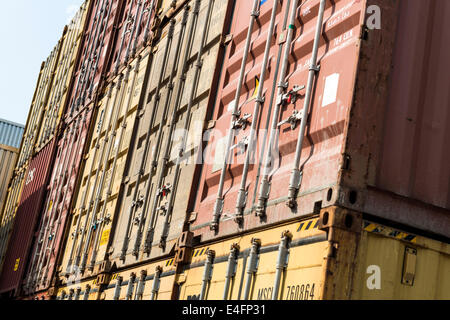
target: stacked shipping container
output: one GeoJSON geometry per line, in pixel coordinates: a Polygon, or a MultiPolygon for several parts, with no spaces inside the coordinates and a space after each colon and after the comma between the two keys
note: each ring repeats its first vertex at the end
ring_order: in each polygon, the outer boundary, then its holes
{"type": "MultiPolygon", "coordinates": [[[[43,126],[42,130],[47,129],[40,141],[44,141],[56,139],[58,131],[51,131],[58,128],[52,127],[52,120],[58,119],[58,125],[70,97],[74,71],[79,60],[81,43],[83,39],[83,34],[86,22],[86,18],[90,7],[90,2],[86,1],[68,26],[68,31],[65,36],[61,62],[56,74],[56,86],[52,93],[54,100],[54,112],[47,117],[47,127],[50,126],[50,130],[43,126]]],[[[30,253],[28,265],[27,276],[24,288],[26,293],[41,285],[41,283],[47,284],[48,277],[47,273],[52,271],[51,264],[51,260],[54,259],[52,247],[54,242],[58,245],[60,231],[58,227],[61,223],[61,216],[58,217],[59,208],[54,209],[53,202],[47,202],[43,208],[40,208],[42,215],[37,225],[39,226],[34,243],[33,249],[30,253]],[[40,272],[35,273],[37,267],[40,272]],[[49,211],[53,214],[48,217],[49,211]],[[56,226],[56,230],[52,229],[56,226]]],[[[58,173],[61,177],[61,166],[58,167],[49,167],[53,171],[49,184],[52,186],[58,173]]],[[[46,189],[49,188],[46,181],[46,189]]]]}
{"type": "Polygon", "coordinates": [[[36,239],[34,234],[42,211],[42,204],[46,194],[49,175],[53,167],[53,161],[56,145],[56,136],[59,130],[60,121],[69,96],[74,68],[80,47],[80,43],[84,28],[85,17],[88,9],[88,1],[82,6],[70,24],[64,28],[63,35],[54,51],[51,61],[52,70],[48,74],[43,87],[46,92],[39,92],[38,96],[43,97],[41,101],[37,100],[34,113],[29,124],[34,131],[20,155],[25,159],[30,156],[25,184],[20,196],[20,202],[12,235],[13,243],[11,244],[6,258],[4,271],[1,279],[1,291],[10,294],[19,294],[24,274],[29,267],[30,251],[36,239]]]}
{"type": "MultiPolygon", "coordinates": [[[[8,182],[11,180],[16,163],[22,138],[24,126],[1,119],[0,120],[0,180],[4,182],[0,188],[0,235],[3,230],[3,226],[7,228],[8,222],[3,220],[3,207],[4,209],[9,187],[8,182]]],[[[0,272],[1,270],[1,264],[0,266],[0,272]]]]}
{"type": "Polygon", "coordinates": [[[97,272],[96,268],[105,258],[105,245],[108,241],[118,196],[122,189],[122,182],[136,117],[140,111],[142,97],[141,93],[146,77],[146,72],[151,54],[149,48],[142,50],[144,44],[150,39],[151,33],[150,27],[156,10],[156,1],[141,2],[129,1],[127,5],[119,31],[121,38],[117,43],[115,59],[111,66],[112,76],[111,81],[107,86],[107,93],[99,102],[97,115],[94,121],[94,131],[80,176],[80,188],[78,194],[74,199],[74,214],[69,224],[70,229],[61,266],[65,281],[70,274],[82,273],[86,278],[97,272]]]}
{"type": "MultiPolygon", "coordinates": [[[[28,167],[34,153],[35,145],[39,135],[43,116],[53,82],[55,69],[57,65],[62,44],[60,40],[57,45],[46,60],[42,64],[27,121],[24,131],[24,135],[21,144],[18,158],[10,185],[11,185],[3,212],[5,222],[2,226],[0,238],[1,248],[0,254],[1,254],[0,266],[3,266],[5,262],[7,246],[8,246],[16,215],[20,203],[22,191],[26,177],[28,176],[28,180],[32,179],[33,171],[28,172],[28,167]]],[[[1,281],[0,279],[0,289],[2,288],[1,281]]],[[[64,29],[63,37],[66,31],[64,29]]],[[[13,268],[16,267],[14,262],[13,268]]]]}
{"type": "MultiPolygon", "coordinates": [[[[450,12],[450,6],[443,0],[424,5],[418,0],[395,2],[384,0],[278,0],[224,1],[210,0],[118,1],[98,0],[88,13],[86,34],[58,141],[58,150],[47,197],[38,235],[25,292],[31,297],[75,300],[86,299],[280,299],[291,300],[328,299],[417,298],[440,299],[450,297],[450,202],[448,186],[450,156],[444,144],[449,131],[443,119],[448,119],[445,67],[434,70],[436,61],[446,67],[445,25],[450,12]],[[382,271],[382,290],[371,290],[366,284],[367,271],[375,265],[382,271]],[[416,27],[415,35],[406,39],[401,34],[416,27]],[[423,30],[416,22],[418,17],[426,22],[423,30]],[[414,144],[405,140],[414,135],[414,144]]],[[[55,108],[42,122],[51,124],[57,113],[55,108]]],[[[32,160],[41,161],[48,144],[32,160]]]]}
{"type": "MultiPolygon", "coordinates": [[[[105,0],[86,3],[86,26],[80,40],[80,56],[75,66],[75,74],[64,115],[62,127],[57,143],[57,152],[46,199],[43,216],[40,223],[39,240],[36,244],[31,260],[29,275],[25,288],[28,294],[38,291],[47,290],[51,285],[61,247],[64,240],[66,222],[71,213],[72,198],[77,189],[78,177],[78,172],[84,156],[84,151],[89,145],[92,119],[96,117],[97,111],[97,102],[103,91],[104,81],[110,74],[110,62],[117,38],[117,27],[122,18],[124,1],[114,1],[105,0]]],[[[83,17],[81,22],[85,22],[83,17]]]]}

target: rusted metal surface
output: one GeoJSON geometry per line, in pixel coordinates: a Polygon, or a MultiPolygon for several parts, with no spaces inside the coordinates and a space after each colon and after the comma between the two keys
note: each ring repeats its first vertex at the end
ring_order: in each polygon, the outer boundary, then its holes
{"type": "MultiPolygon", "coordinates": [[[[299,189],[295,198],[286,206],[301,121],[308,76],[320,1],[298,2],[293,45],[289,50],[289,63],[286,80],[285,96],[271,95],[281,81],[275,73],[279,44],[285,41],[290,27],[282,33],[282,22],[287,10],[298,1],[285,1],[278,7],[277,22],[270,51],[267,77],[262,91],[264,95],[261,112],[255,120],[252,116],[273,3],[267,0],[260,5],[257,22],[251,37],[250,54],[245,64],[244,83],[239,99],[240,122],[233,139],[231,157],[225,176],[223,209],[217,204],[220,176],[230,122],[251,10],[252,1],[237,3],[235,16],[231,27],[232,42],[228,47],[215,108],[212,118],[215,136],[207,142],[201,179],[191,189],[197,196],[191,229],[204,240],[237,233],[315,213],[321,208],[336,204],[403,223],[430,232],[450,237],[449,192],[449,155],[443,144],[449,135],[444,119],[448,118],[443,87],[433,85],[433,76],[440,72],[424,72],[429,62],[443,59],[437,48],[447,48],[442,45],[444,30],[435,35],[433,31],[445,18],[448,6],[444,1],[426,5],[428,27],[424,29],[414,24],[423,5],[417,1],[412,5],[393,3],[386,1],[326,1],[317,62],[321,69],[314,69],[315,77],[305,136],[301,151],[299,189]],[[261,181],[265,171],[261,162],[267,158],[268,124],[274,116],[279,124],[275,136],[271,165],[267,171],[270,183],[267,202],[261,211],[258,200],[261,196],[261,181]],[[236,205],[243,200],[238,198],[245,157],[250,152],[251,161],[245,188],[245,207],[243,220],[236,219],[236,205]],[[411,40],[403,37],[410,24],[421,31],[412,39],[421,55],[420,59],[407,45],[411,40]],[[371,192],[371,202],[365,202],[373,187],[400,195],[393,203],[371,192]],[[258,122],[256,148],[249,151],[247,140],[253,120],[258,122]],[[214,211],[218,207],[221,214],[218,230],[211,230],[214,211]],[[414,211],[384,212],[387,207],[395,208],[415,207],[414,211]],[[374,25],[374,8],[381,13],[380,26],[374,25]],[[283,101],[280,114],[274,115],[274,108],[269,107],[283,101]],[[432,205],[427,207],[417,206],[416,202],[432,205]],[[409,92],[408,99],[404,99],[405,92],[409,92]],[[419,86],[429,89],[419,90],[419,86]]],[[[443,80],[435,83],[445,86],[443,80]]]]}
{"type": "Polygon", "coordinates": [[[154,44],[154,56],[150,71],[148,84],[144,89],[144,98],[128,157],[129,164],[124,173],[124,188],[117,202],[115,224],[110,237],[109,258],[121,267],[150,259],[167,255],[171,250],[180,234],[184,231],[187,209],[190,205],[190,189],[185,187],[192,184],[198,169],[196,162],[201,146],[201,134],[206,115],[207,107],[211,100],[216,82],[220,73],[220,65],[223,55],[221,44],[222,37],[228,26],[226,22],[231,17],[232,1],[192,1],[185,3],[190,7],[180,6],[173,16],[157,32],[162,35],[154,44]],[[183,137],[188,140],[182,152],[184,156],[181,167],[177,169],[183,137]],[[172,193],[174,197],[173,205],[168,204],[172,193]],[[201,47],[201,66],[197,61],[201,47]],[[187,131],[184,130],[186,118],[189,119],[187,131]],[[202,44],[203,33],[205,38],[202,44]]]}
{"type": "Polygon", "coordinates": [[[14,226],[11,234],[10,243],[6,254],[2,272],[0,279],[0,292],[3,293],[12,291],[17,294],[21,284],[22,278],[26,270],[29,252],[33,242],[34,234],[40,213],[41,206],[44,199],[50,171],[49,163],[53,161],[53,155],[55,139],[39,152],[31,161],[27,171],[18,209],[14,221],[14,226]]]}
{"type": "Polygon", "coordinates": [[[417,1],[400,2],[400,9],[398,35],[407,33],[412,35],[406,39],[398,36],[395,46],[389,101],[385,113],[381,156],[377,174],[376,187],[393,192],[404,197],[409,197],[443,208],[450,208],[450,188],[449,184],[450,168],[450,151],[447,147],[450,136],[450,130],[448,124],[450,120],[450,111],[445,107],[450,103],[447,93],[448,83],[447,72],[450,67],[448,60],[444,57],[450,54],[448,39],[450,7],[449,3],[441,0],[434,3],[426,3],[417,1]]]}

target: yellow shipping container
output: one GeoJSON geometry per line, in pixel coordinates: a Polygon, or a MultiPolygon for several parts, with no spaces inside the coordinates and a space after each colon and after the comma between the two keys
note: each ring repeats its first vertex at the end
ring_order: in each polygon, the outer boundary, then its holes
{"type": "Polygon", "coordinates": [[[315,218],[228,240],[224,240],[194,250],[192,261],[182,268],[183,281],[179,281],[180,299],[237,300],[241,299],[264,300],[371,299],[450,299],[450,245],[362,219],[360,214],[339,208],[329,208],[323,210],[319,218],[315,218]],[[203,252],[210,252],[211,266],[205,263],[208,259],[203,252]],[[238,252],[234,252],[230,248],[239,248],[238,252]],[[201,258],[195,258],[202,254],[201,258]]]}
{"type": "MultiPolygon", "coordinates": [[[[362,219],[362,214],[341,208],[331,207],[322,210],[320,216],[300,220],[231,238],[220,239],[199,246],[191,245],[200,240],[186,233],[179,240],[175,251],[171,256],[124,270],[118,270],[116,264],[108,262],[103,265],[102,272],[94,281],[97,294],[91,296],[92,299],[109,300],[168,300],[172,299],[187,300],[265,300],[398,299],[450,299],[450,245],[442,242],[362,219]]],[[[65,284],[63,289],[67,292],[72,287],[65,284]]]]}

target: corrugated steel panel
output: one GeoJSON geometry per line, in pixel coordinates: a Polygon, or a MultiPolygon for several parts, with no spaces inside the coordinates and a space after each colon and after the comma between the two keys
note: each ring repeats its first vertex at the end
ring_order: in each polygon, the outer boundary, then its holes
{"type": "Polygon", "coordinates": [[[151,49],[148,48],[139,54],[139,58],[133,60],[127,68],[108,86],[108,94],[99,102],[97,119],[93,120],[94,130],[87,154],[84,169],[80,173],[80,183],[78,195],[74,202],[73,209],[75,213],[70,223],[70,232],[71,236],[67,241],[62,262],[64,273],[70,271],[75,265],[77,269],[88,270],[83,274],[88,277],[95,271],[93,267],[104,261],[109,241],[109,236],[115,216],[118,196],[123,191],[124,171],[127,166],[129,146],[132,138],[136,119],[143,97],[141,93],[144,86],[151,49]],[[93,231],[84,227],[88,225],[95,225],[93,231]]]}
{"type": "Polygon", "coordinates": [[[41,213],[41,206],[45,196],[50,170],[50,163],[52,163],[55,139],[53,141],[37,154],[31,161],[25,176],[25,182],[21,196],[19,206],[15,217],[9,245],[6,255],[2,273],[0,277],[0,293],[13,292],[14,295],[18,293],[24,273],[27,267],[29,252],[31,248],[39,217],[41,213]]]}
{"type": "Polygon", "coordinates": [[[100,0],[93,3],[88,13],[87,25],[81,47],[82,53],[75,69],[75,78],[71,89],[70,98],[64,117],[64,121],[68,123],[87,107],[94,102],[98,94],[102,94],[103,87],[102,80],[108,77],[109,67],[111,63],[112,55],[117,37],[117,28],[123,14],[123,8],[126,1],[122,0],[117,1],[113,0],[100,0]]]}
{"type": "Polygon", "coordinates": [[[89,8],[89,1],[86,1],[80,8],[76,15],[66,27],[61,40],[61,53],[56,67],[54,79],[48,100],[44,107],[44,112],[42,116],[42,123],[36,141],[36,152],[42,149],[55,135],[65,106],[67,101],[75,65],[78,55],[86,20],[87,12],[89,8]]]}
{"type": "Polygon", "coordinates": [[[445,1],[425,4],[427,24],[412,40],[417,50],[405,49],[410,40],[402,36],[409,25],[414,25],[423,4],[401,5],[387,1],[325,1],[324,19],[318,45],[318,62],[320,70],[313,72],[313,82],[308,80],[321,0],[313,0],[306,6],[300,4],[294,16],[295,25],[282,30],[283,19],[289,16],[296,1],[280,3],[276,17],[276,36],[271,36],[266,77],[261,91],[265,99],[258,115],[253,115],[274,1],[261,2],[249,45],[250,50],[245,66],[242,89],[238,98],[239,120],[248,115],[248,126],[235,129],[232,144],[231,159],[225,169],[223,192],[219,188],[228,134],[239,81],[253,1],[237,3],[231,31],[232,37],[228,50],[213,116],[213,137],[208,142],[203,161],[202,178],[191,190],[198,197],[191,229],[204,240],[237,233],[301,216],[314,214],[320,208],[337,204],[400,222],[433,233],[450,237],[449,193],[450,155],[442,147],[449,130],[440,119],[448,119],[443,88],[432,84],[437,73],[428,73],[416,68],[419,60],[427,71],[426,62],[444,59],[439,50],[429,51],[429,44],[444,51],[441,34],[433,31],[450,12],[445,1]],[[277,98],[281,72],[276,75],[277,55],[286,50],[286,35],[293,31],[293,42],[290,50],[286,75],[287,87],[277,98]],[[301,136],[301,113],[304,108],[307,83],[312,86],[312,98],[305,128],[305,135],[301,136]],[[269,124],[274,121],[279,124],[274,131],[275,143],[270,151],[273,159],[266,171],[264,164],[268,150],[269,124]],[[369,8],[373,3],[382,11],[381,27],[362,28],[367,22],[373,22],[374,16],[369,8]],[[257,141],[250,146],[246,140],[250,138],[252,121],[257,121],[256,130],[257,141]],[[217,230],[213,230],[213,212],[218,212],[221,219],[217,230]],[[270,184],[261,192],[261,182],[266,172],[270,184]],[[250,151],[248,176],[244,176],[245,158],[250,151]],[[416,88],[420,84],[429,86],[427,93],[416,88]],[[281,113],[273,115],[278,101],[281,113]],[[409,153],[394,152],[408,147],[409,153]],[[423,61],[417,56],[414,52],[422,52],[423,61]],[[300,159],[300,166],[295,168],[296,159],[300,159]],[[302,147],[296,146],[304,138],[302,147]],[[405,158],[410,165],[403,166],[405,158]],[[411,139],[407,145],[404,139],[411,139]]]}
{"type": "Polygon", "coordinates": [[[20,197],[24,183],[24,178],[27,171],[27,165],[19,171],[14,173],[8,186],[7,196],[3,210],[2,220],[0,226],[0,271],[1,273],[4,260],[11,233],[13,226],[14,220],[20,200],[20,197]]]}
{"type": "Polygon", "coordinates": [[[20,146],[24,130],[24,126],[19,124],[14,123],[0,118],[0,145],[10,146],[14,148],[20,148],[20,146]]]}
{"type": "Polygon", "coordinates": [[[161,30],[156,30],[162,37],[154,42],[155,49],[147,86],[144,93],[145,99],[128,156],[130,165],[125,171],[124,176],[126,182],[123,193],[119,194],[117,224],[112,230],[111,246],[115,251],[108,256],[120,267],[168,254],[184,227],[186,212],[190,202],[189,191],[197,169],[195,162],[201,142],[201,134],[207,108],[219,74],[222,53],[220,45],[223,33],[227,26],[226,22],[230,17],[232,3],[227,1],[189,1],[185,7],[181,7],[168,23],[160,26],[161,30]],[[167,204],[172,193],[172,211],[164,215],[162,210],[167,204]],[[187,139],[182,159],[187,162],[178,161],[183,138],[187,139]],[[200,47],[202,47],[201,66],[197,62],[200,47]],[[149,236],[149,229],[155,230],[153,240],[149,236]],[[187,62],[183,69],[184,55],[187,62]],[[170,133],[174,138],[173,143],[169,137],[170,133]],[[199,6],[198,17],[195,9],[199,6]],[[204,43],[200,44],[204,33],[204,43]],[[161,193],[156,191],[161,185],[161,193]],[[172,189],[163,186],[173,185],[172,189]],[[180,166],[176,175],[178,162],[180,166]],[[187,130],[183,130],[187,122],[187,130]],[[177,56],[177,60],[170,58],[177,56]]]}
{"type": "Polygon", "coordinates": [[[17,149],[2,145],[0,145],[0,181],[4,182],[0,187],[0,220],[1,222],[3,217],[4,211],[3,211],[10,181],[13,173],[15,163],[17,159],[18,153],[18,149],[17,149]]]}
{"type": "MultiPolygon", "coordinates": [[[[425,212],[429,210],[428,204],[442,208],[450,209],[450,152],[447,146],[450,136],[450,111],[445,106],[449,105],[447,71],[450,64],[445,57],[450,53],[450,47],[447,40],[450,12],[450,4],[444,0],[426,3],[415,0],[407,3],[400,2],[397,36],[394,48],[393,67],[390,77],[389,96],[386,104],[380,107],[384,112],[378,118],[370,117],[371,121],[365,126],[370,126],[375,122],[377,128],[379,155],[368,164],[368,184],[400,196],[419,200],[421,208],[408,209],[395,207],[390,210],[386,210],[387,205],[380,205],[379,197],[372,193],[367,197],[371,199],[364,207],[364,211],[373,212],[387,219],[395,220],[450,236],[450,219],[448,210],[442,210],[433,217],[425,212]],[[407,39],[400,35],[411,34],[407,39]]],[[[357,137],[360,132],[351,132],[353,139],[352,147],[361,142],[357,137]]],[[[355,122],[361,120],[359,111],[355,122]]]]}

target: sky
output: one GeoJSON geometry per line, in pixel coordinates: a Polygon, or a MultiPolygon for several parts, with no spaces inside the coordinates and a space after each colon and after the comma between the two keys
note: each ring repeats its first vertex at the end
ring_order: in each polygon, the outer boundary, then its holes
{"type": "Polygon", "coordinates": [[[41,64],[49,55],[62,35],[64,27],[75,15],[84,0],[14,0],[12,1],[2,1],[0,13],[0,36],[1,42],[0,49],[0,118],[25,125],[35,88],[41,64]]]}

